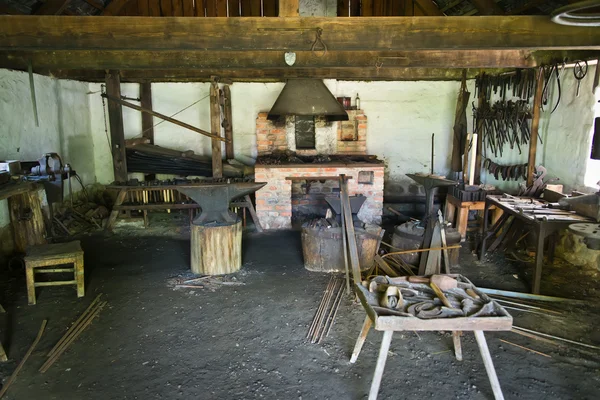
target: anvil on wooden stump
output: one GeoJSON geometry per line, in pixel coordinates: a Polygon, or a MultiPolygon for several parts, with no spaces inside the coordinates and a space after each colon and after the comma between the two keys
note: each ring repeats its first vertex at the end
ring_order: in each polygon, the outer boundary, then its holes
{"type": "Polygon", "coordinates": [[[176,185],[177,189],[199,204],[202,212],[191,223],[191,269],[193,273],[204,275],[216,275],[233,273],[241,268],[242,231],[241,222],[236,215],[228,210],[231,200],[254,192],[262,187],[267,183],[238,182],[230,183],[226,182],[190,185],[176,185]]]}

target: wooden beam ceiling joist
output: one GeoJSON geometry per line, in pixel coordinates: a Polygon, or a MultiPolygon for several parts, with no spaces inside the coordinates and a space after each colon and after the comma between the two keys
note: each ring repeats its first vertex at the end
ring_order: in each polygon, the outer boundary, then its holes
{"type": "Polygon", "coordinates": [[[495,0],[470,0],[477,10],[480,15],[503,15],[504,13],[503,9],[497,4],[495,0]]]}
{"type": "MultiPolygon", "coordinates": [[[[0,51],[0,68],[25,69],[30,61],[36,68],[49,69],[187,69],[212,68],[233,69],[286,68],[283,51],[235,52],[231,51],[214,52],[198,50],[178,51],[127,51],[123,50],[107,51],[83,50],[36,51],[0,51]]],[[[529,68],[566,58],[573,59],[591,59],[600,55],[600,51],[560,51],[532,52],[525,50],[458,50],[452,51],[422,50],[403,52],[352,52],[348,51],[330,52],[324,57],[317,57],[310,51],[296,52],[295,68],[322,68],[345,67],[361,68],[378,66],[383,69],[402,67],[441,68],[529,68]]]]}
{"type": "Polygon", "coordinates": [[[192,18],[110,17],[0,16],[0,50],[90,50],[187,50],[200,49],[216,51],[255,51],[260,50],[277,51],[308,51],[315,41],[317,29],[322,29],[321,37],[330,52],[339,51],[471,50],[478,49],[499,50],[520,49],[537,50],[600,49],[600,36],[595,28],[566,26],[554,24],[546,17],[531,16],[473,17],[399,17],[325,18],[192,18]]]}
{"type": "MultiPolygon", "coordinates": [[[[287,79],[296,78],[332,79],[345,80],[380,81],[452,80],[462,80],[462,69],[422,68],[401,68],[379,69],[375,67],[369,68],[303,68],[259,69],[237,70],[209,69],[185,70],[121,70],[121,82],[141,82],[145,81],[160,82],[211,82],[211,76],[218,76],[223,81],[248,81],[255,82],[270,81],[283,81],[287,79]]],[[[103,81],[104,71],[100,70],[37,70],[33,72],[58,78],[94,82],[103,81]]],[[[468,69],[467,76],[470,80],[482,71],[489,73],[496,73],[508,71],[507,69],[468,69]]]]}

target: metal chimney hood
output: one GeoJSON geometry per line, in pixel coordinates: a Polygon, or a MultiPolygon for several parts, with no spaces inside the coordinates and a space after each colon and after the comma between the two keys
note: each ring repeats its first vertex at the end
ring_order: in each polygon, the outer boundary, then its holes
{"type": "Polygon", "coordinates": [[[270,111],[268,115],[267,119],[272,120],[276,120],[283,116],[290,115],[313,116],[324,116],[331,121],[336,121],[349,120],[348,115],[342,106],[324,84],[322,80],[316,79],[289,79],[270,111]]]}

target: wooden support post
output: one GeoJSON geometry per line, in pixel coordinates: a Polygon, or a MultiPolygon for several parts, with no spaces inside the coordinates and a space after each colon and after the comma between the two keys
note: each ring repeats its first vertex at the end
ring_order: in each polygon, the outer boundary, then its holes
{"type": "MultiPolygon", "coordinates": [[[[146,113],[142,113],[142,137],[150,140],[148,144],[154,144],[153,115],[146,113]]],[[[145,81],[140,84],[140,93],[141,107],[147,109],[152,110],[152,97],[151,82],[145,81]]]]}
{"type": "Polygon", "coordinates": [[[232,110],[231,93],[229,85],[225,85],[223,88],[223,100],[224,108],[223,106],[224,117],[223,124],[226,142],[225,149],[226,155],[226,159],[229,160],[234,159],[233,129],[232,128],[232,110]]]}
{"type": "Polygon", "coordinates": [[[37,191],[31,191],[13,196],[8,199],[12,227],[13,229],[15,250],[20,253],[24,253],[27,247],[46,243],[45,234],[46,233],[43,215],[41,209],[41,203],[37,191]]]}
{"type": "Polygon", "coordinates": [[[390,330],[384,331],[380,349],[375,371],[368,398],[370,400],[376,400],[377,398],[382,377],[384,371],[388,353],[394,331],[390,330]]]}
{"type": "Polygon", "coordinates": [[[299,17],[299,0],[279,0],[279,17],[299,17]]]}
{"type": "MultiPolygon", "coordinates": [[[[482,150],[483,152],[483,119],[479,119],[477,122],[476,133],[477,131],[477,144],[473,143],[472,146],[476,146],[476,158],[474,171],[474,184],[479,184],[481,180],[482,150]]],[[[478,109],[481,109],[484,105],[486,101],[484,93],[480,89],[478,99],[478,109]]]]}
{"type": "Polygon", "coordinates": [[[214,178],[221,178],[223,173],[222,158],[221,140],[214,138],[216,136],[220,137],[221,129],[221,113],[219,97],[219,91],[218,84],[213,80],[210,90],[210,107],[211,129],[211,134],[213,137],[211,140],[212,146],[212,170],[214,178]]]}
{"type": "Polygon", "coordinates": [[[544,82],[544,73],[542,68],[539,67],[536,84],[536,90],[534,99],[533,110],[530,139],[529,144],[529,152],[527,172],[527,187],[531,186],[533,183],[533,177],[535,172],[535,168],[537,149],[540,113],[541,109],[542,98],[544,82]]]}
{"type": "MultiPolygon", "coordinates": [[[[149,140],[148,144],[154,144],[153,116],[151,114],[142,112],[142,138],[149,140]]],[[[139,92],[141,107],[147,109],[152,109],[152,97],[151,82],[145,81],[140,84],[139,92]]],[[[145,181],[154,180],[156,176],[155,174],[145,174],[145,181]]],[[[144,212],[144,221],[147,225],[147,212],[144,212]]]]}
{"type": "Polygon", "coordinates": [[[120,73],[116,70],[109,70],[105,78],[106,86],[106,93],[109,97],[108,104],[108,110],[110,127],[111,143],[111,148],[113,159],[114,180],[118,182],[126,182],[128,178],[127,174],[126,153],[122,108],[121,104],[110,100],[110,96],[117,99],[121,99],[120,80],[120,73]]]}

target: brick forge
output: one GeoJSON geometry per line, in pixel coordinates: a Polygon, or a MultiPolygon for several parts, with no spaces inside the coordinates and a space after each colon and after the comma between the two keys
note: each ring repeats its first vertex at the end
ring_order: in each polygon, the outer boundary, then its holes
{"type": "Polygon", "coordinates": [[[291,177],[317,180],[321,177],[337,176],[343,174],[352,177],[348,182],[348,189],[350,196],[362,194],[367,198],[358,216],[365,223],[380,224],[383,206],[384,165],[367,163],[361,164],[305,164],[283,165],[264,165],[256,164],[255,169],[255,182],[267,182],[266,186],[256,192],[256,212],[264,229],[290,229],[292,225],[292,180],[286,179],[291,177]]]}

